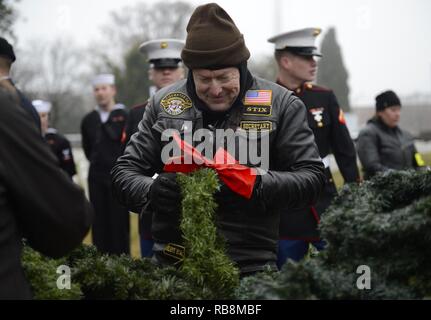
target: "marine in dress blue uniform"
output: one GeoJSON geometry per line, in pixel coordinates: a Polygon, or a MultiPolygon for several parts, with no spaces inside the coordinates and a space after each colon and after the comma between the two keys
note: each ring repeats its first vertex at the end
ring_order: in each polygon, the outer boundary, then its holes
{"type": "Polygon", "coordinates": [[[345,183],[358,182],[360,178],[356,158],[356,151],[348,130],[343,112],[334,93],[331,89],[310,83],[315,79],[317,68],[315,57],[322,57],[315,44],[315,39],[322,31],[318,28],[306,28],[285,33],[272,37],[268,41],[275,44],[275,55],[279,68],[277,83],[294,92],[304,103],[307,109],[309,126],[313,131],[320,155],[324,164],[327,181],[323,192],[315,205],[311,207],[307,206],[302,208],[289,208],[281,215],[279,252],[278,257],[278,266],[281,267],[289,258],[297,261],[303,258],[308,251],[310,242],[319,250],[323,250],[325,244],[318,232],[318,225],[322,216],[337,193],[336,187],[330,170],[329,155],[333,153],[345,183]]]}
{"type": "MultiPolygon", "coordinates": [[[[148,57],[148,61],[150,64],[149,77],[153,84],[152,91],[156,91],[164,87],[184,78],[184,71],[181,60],[181,51],[184,45],[184,41],[176,39],[158,39],[145,42],[140,46],[140,52],[148,57]]],[[[141,256],[150,258],[153,254],[152,248],[154,244],[151,233],[152,214],[140,213],[139,227],[141,250],[141,256]]],[[[128,140],[138,129],[138,124],[143,118],[147,102],[133,107],[130,111],[126,131],[128,140]]]]}

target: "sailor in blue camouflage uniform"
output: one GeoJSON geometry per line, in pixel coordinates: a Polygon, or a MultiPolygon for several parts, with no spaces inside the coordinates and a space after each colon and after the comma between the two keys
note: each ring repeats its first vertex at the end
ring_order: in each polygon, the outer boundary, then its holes
{"type": "Polygon", "coordinates": [[[333,154],[345,183],[359,182],[359,173],[357,165],[355,147],[348,130],[343,112],[338,103],[333,90],[310,83],[315,79],[317,68],[316,56],[322,57],[315,45],[315,39],[322,31],[317,28],[306,28],[285,33],[272,37],[268,41],[275,44],[275,57],[279,70],[277,80],[278,84],[290,90],[303,101],[307,109],[308,121],[310,127],[313,131],[320,155],[324,163],[327,180],[324,190],[318,201],[314,206],[287,210],[281,215],[280,230],[280,238],[278,258],[278,266],[280,267],[289,259],[299,261],[308,252],[310,242],[319,250],[323,250],[325,243],[320,237],[317,227],[323,214],[337,193],[336,187],[329,167],[329,154],[333,154]]]}
{"type": "Polygon", "coordinates": [[[49,127],[49,114],[51,110],[52,105],[49,101],[39,100],[33,100],[32,103],[39,115],[41,123],[41,131],[43,136],[58,160],[61,169],[67,173],[71,179],[76,173],[76,169],[72,151],[71,145],[68,139],[64,136],[58,133],[56,129],[49,127]]]}
{"type": "MultiPolygon", "coordinates": [[[[152,89],[156,91],[174,83],[184,78],[184,69],[181,60],[181,51],[184,46],[184,41],[176,39],[157,39],[144,42],[139,48],[140,52],[148,57],[148,62],[150,63],[149,78],[153,84],[152,89]]],[[[153,254],[152,248],[154,244],[151,233],[151,229],[152,215],[140,214],[139,219],[140,248],[142,257],[151,257],[153,254]]],[[[135,106],[130,110],[126,128],[127,139],[129,140],[132,135],[138,131],[138,124],[143,119],[143,115],[148,102],[147,100],[145,103],[135,106]]]]}

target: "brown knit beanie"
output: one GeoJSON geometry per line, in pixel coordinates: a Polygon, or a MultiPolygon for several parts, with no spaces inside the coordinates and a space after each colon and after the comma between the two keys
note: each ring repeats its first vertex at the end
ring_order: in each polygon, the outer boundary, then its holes
{"type": "Polygon", "coordinates": [[[224,9],[214,3],[211,3],[197,7],[191,17],[186,29],[188,33],[185,46],[182,51],[181,56],[184,64],[191,69],[216,69],[238,65],[242,62],[248,60],[250,53],[245,44],[243,36],[240,32],[231,18],[224,9]]]}

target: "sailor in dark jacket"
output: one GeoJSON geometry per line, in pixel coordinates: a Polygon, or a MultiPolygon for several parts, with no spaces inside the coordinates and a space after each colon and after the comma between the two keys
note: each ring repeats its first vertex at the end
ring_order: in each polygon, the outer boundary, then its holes
{"type": "Polygon", "coordinates": [[[129,240],[129,215],[127,209],[120,205],[112,194],[110,172],[117,159],[123,152],[126,139],[125,127],[127,119],[127,114],[124,105],[115,103],[114,99],[116,92],[113,75],[109,74],[97,75],[93,82],[94,95],[98,105],[96,109],[85,116],[81,123],[82,145],[86,156],[90,163],[88,180],[90,200],[95,210],[95,219],[92,230],[93,243],[102,253],[116,254],[129,253],[130,249],[129,240]]]}
{"type": "Polygon", "coordinates": [[[182,54],[183,62],[190,70],[188,78],[158,91],[150,100],[137,134],[133,135],[123,156],[119,158],[112,172],[113,182],[118,197],[131,208],[145,212],[153,212],[152,234],[155,242],[153,249],[155,262],[162,264],[179,262],[183,254],[173,257],[168,252],[174,244],[183,244],[179,227],[181,193],[174,173],[163,172],[164,162],[163,151],[170,143],[161,138],[173,128],[183,135],[192,132],[204,133],[213,138],[215,129],[217,134],[233,131],[236,135],[229,142],[212,139],[211,146],[203,153],[212,160],[212,152],[221,141],[234,147],[236,160],[248,167],[258,167],[261,174],[256,177],[249,200],[224,185],[216,196],[218,207],[215,218],[218,232],[226,241],[227,253],[240,269],[242,275],[263,270],[266,264],[276,269],[276,261],[280,208],[313,202],[318,196],[324,183],[324,168],[306,118],[306,111],[302,102],[289,91],[271,82],[252,76],[247,68],[247,61],[250,55],[242,35],[228,14],[216,4],[207,4],[197,8],[192,15],[187,27],[188,35],[182,54]],[[262,163],[255,163],[248,152],[242,153],[244,145],[248,147],[256,146],[262,157],[262,163]],[[151,178],[155,173],[159,174],[155,181],[151,178]],[[263,162],[268,159],[266,168],[263,162]]]}
{"type": "Polygon", "coordinates": [[[364,178],[368,179],[377,173],[386,171],[391,169],[396,170],[401,170],[417,168],[426,168],[424,161],[414,145],[414,139],[412,135],[406,131],[398,127],[401,111],[401,102],[397,95],[392,91],[386,91],[376,96],[376,114],[373,118],[369,120],[366,126],[360,133],[358,137],[358,154],[364,170],[364,178]]]}
{"type": "MultiPolygon", "coordinates": [[[[150,64],[149,74],[149,78],[152,82],[156,91],[180,80],[184,78],[184,69],[182,66],[180,53],[184,45],[184,41],[175,39],[158,39],[145,42],[140,46],[140,52],[146,55],[150,64]]],[[[141,257],[151,257],[153,242],[151,234],[151,215],[147,214],[140,214],[139,221],[139,225],[141,257]]],[[[138,123],[142,120],[147,102],[132,108],[129,113],[126,130],[128,140],[138,129],[138,123]]]]}
{"type": "Polygon", "coordinates": [[[295,95],[303,101],[307,109],[307,116],[310,127],[313,131],[320,155],[325,165],[325,172],[327,180],[323,193],[314,206],[287,210],[281,215],[280,232],[280,243],[278,259],[279,268],[283,265],[288,258],[298,261],[307,253],[310,241],[319,250],[323,249],[325,243],[321,239],[317,228],[322,215],[328,207],[337,193],[336,187],[330,170],[329,155],[333,154],[342,175],[345,183],[359,182],[359,173],[356,161],[356,153],[354,145],[349,133],[343,113],[332,90],[310,83],[315,79],[317,64],[314,57],[321,56],[315,45],[315,40],[322,30],[315,28],[306,28],[285,33],[273,37],[267,41],[275,44],[275,56],[279,69],[277,83],[293,91],[295,95]]]}
{"type": "Polygon", "coordinates": [[[50,146],[53,152],[57,158],[59,162],[60,168],[64,170],[71,178],[76,174],[76,169],[71,146],[69,140],[65,137],[57,132],[57,130],[53,128],[49,128],[49,114],[51,110],[51,104],[49,101],[39,100],[33,100],[32,103],[39,115],[41,122],[41,129],[42,135],[50,146]]]}
{"type": "Polygon", "coordinates": [[[22,238],[27,239],[27,244],[45,255],[56,258],[66,254],[80,244],[90,228],[92,217],[91,205],[86,199],[83,191],[76,185],[59,169],[54,156],[32,121],[18,104],[14,103],[12,98],[0,88],[0,143],[1,147],[0,166],[0,299],[29,299],[33,296],[21,266],[22,238]]]}

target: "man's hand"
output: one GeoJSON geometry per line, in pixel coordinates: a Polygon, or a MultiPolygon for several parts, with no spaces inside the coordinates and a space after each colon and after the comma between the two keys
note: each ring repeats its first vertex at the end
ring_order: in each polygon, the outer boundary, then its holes
{"type": "Polygon", "coordinates": [[[233,212],[238,211],[247,210],[251,208],[257,209],[257,207],[261,206],[261,202],[258,196],[258,192],[257,191],[260,186],[262,176],[258,175],[255,182],[252,197],[249,199],[247,199],[233,191],[222,182],[221,183],[220,191],[216,192],[215,199],[219,207],[222,212],[233,212]]]}
{"type": "Polygon", "coordinates": [[[180,212],[181,202],[182,198],[181,191],[180,187],[176,180],[177,174],[175,173],[160,173],[153,183],[151,187],[150,194],[151,208],[157,213],[168,214],[175,214],[180,212]]]}

